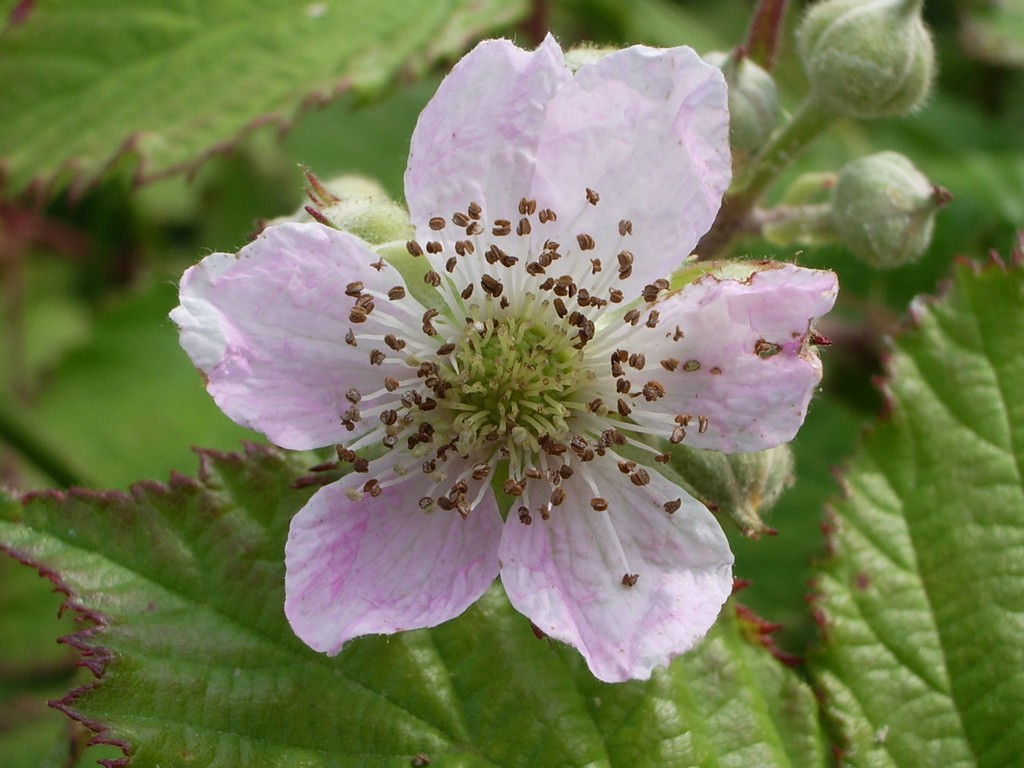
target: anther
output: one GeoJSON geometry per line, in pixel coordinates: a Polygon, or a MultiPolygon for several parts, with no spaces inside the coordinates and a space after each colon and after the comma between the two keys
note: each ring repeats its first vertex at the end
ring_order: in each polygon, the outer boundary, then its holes
{"type": "Polygon", "coordinates": [[[507,478],[503,484],[503,489],[505,493],[515,497],[522,495],[524,489],[521,483],[514,478],[507,478]]]}
{"type": "Polygon", "coordinates": [[[669,442],[673,444],[679,444],[686,436],[686,431],[684,427],[678,424],[673,430],[669,439],[669,442]]]}
{"type": "Polygon", "coordinates": [[[367,310],[364,308],[359,306],[355,306],[350,310],[349,321],[356,324],[365,322],[368,314],[367,310]]]}
{"type": "Polygon", "coordinates": [[[609,288],[609,298],[612,303],[621,303],[624,297],[622,291],[616,288],[609,288]]]}
{"type": "Polygon", "coordinates": [[[666,393],[665,387],[659,382],[653,380],[646,383],[642,389],[642,393],[647,401],[652,402],[661,399],[666,393]]]}
{"type": "Polygon", "coordinates": [[[463,300],[468,300],[472,294],[474,290],[475,285],[470,282],[460,293],[460,295],[463,300]]]}
{"type": "Polygon", "coordinates": [[[431,230],[438,231],[443,230],[446,224],[445,220],[441,217],[435,217],[430,218],[429,222],[429,226],[431,230]]]}
{"type": "Polygon", "coordinates": [[[630,390],[631,384],[628,380],[623,377],[618,379],[616,383],[616,389],[619,394],[627,394],[630,390]]]}
{"type": "Polygon", "coordinates": [[[642,370],[645,366],[646,360],[644,353],[634,353],[628,356],[628,364],[632,367],[638,370],[642,370]]]}
{"type": "Polygon", "coordinates": [[[598,258],[594,258],[590,260],[592,265],[591,269],[593,275],[595,275],[600,272],[601,272],[602,266],[601,260],[598,258]]]}
{"type": "Polygon", "coordinates": [[[702,434],[706,433],[709,425],[709,421],[707,417],[703,415],[698,417],[698,433],[702,434]]]}
{"type": "Polygon", "coordinates": [[[383,338],[388,347],[395,351],[401,351],[406,346],[406,342],[397,338],[394,334],[388,334],[383,338]]]}
{"type": "Polygon", "coordinates": [[[370,363],[373,365],[381,365],[386,358],[386,354],[380,350],[373,350],[370,354],[370,363]]]}
{"type": "Polygon", "coordinates": [[[588,203],[596,206],[600,199],[600,197],[598,193],[592,189],[588,188],[586,190],[586,196],[588,203]]]}
{"type": "Polygon", "coordinates": [[[399,300],[404,298],[406,294],[405,288],[401,286],[395,286],[388,290],[387,296],[391,300],[399,300]]]}
{"type": "Polygon", "coordinates": [[[628,416],[631,412],[631,406],[621,398],[617,402],[617,410],[620,415],[624,417],[628,416]]]}
{"type": "Polygon", "coordinates": [[[640,315],[640,311],[635,308],[626,312],[623,317],[624,322],[634,326],[638,323],[640,315]]]}
{"type": "Polygon", "coordinates": [[[521,215],[533,215],[536,211],[536,200],[523,198],[520,201],[518,210],[521,215]]]}
{"type": "Polygon", "coordinates": [[[634,587],[638,581],[639,575],[635,573],[631,574],[627,573],[622,576],[622,582],[623,586],[630,587],[634,587]]]}
{"type": "Polygon", "coordinates": [[[398,413],[393,409],[386,409],[380,413],[380,419],[383,424],[387,426],[392,426],[398,421],[398,413]]]}
{"type": "Polygon", "coordinates": [[[505,236],[510,234],[511,230],[511,221],[503,219],[499,219],[494,222],[492,230],[492,234],[496,236],[505,236]]]}
{"type": "Polygon", "coordinates": [[[350,388],[345,394],[346,400],[354,405],[359,403],[361,399],[361,395],[359,391],[354,388],[350,388]]]}
{"type": "Polygon", "coordinates": [[[482,289],[487,293],[495,298],[499,297],[503,291],[503,285],[494,277],[488,274],[484,274],[480,281],[482,289]]]}
{"type": "Polygon", "coordinates": [[[385,389],[389,392],[393,392],[400,386],[400,382],[395,379],[387,376],[384,380],[385,389]]]}
{"type": "Polygon", "coordinates": [[[679,365],[679,361],[674,358],[667,358],[667,359],[660,361],[661,366],[668,371],[672,372],[676,370],[679,365]]]}
{"type": "Polygon", "coordinates": [[[577,235],[577,242],[581,250],[591,250],[595,248],[596,244],[594,239],[591,235],[584,233],[577,235]]]}
{"type": "Polygon", "coordinates": [[[454,256],[449,258],[446,262],[445,266],[445,270],[450,274],[454,272],[454,270],[457,265],[457,258],[454,256]]]}
{"type": "Polygon", "coordinates": [[[665,502],[663,506],[664,510],[669,514],[673,514],[680,509],[682,503],[680,498],[665,502]]]}
{"type": "Polygon", "coordinates": [[[423,249],[417,241],[411,240],[406,243],[407,250],[413,257],[423,256],[423,249]]]}
{"type": "Polygon", "coordinates": [[[355,337],[354,331],[350,328],[346,333],[345,337],[345,342],[349,345],[354,347],[358,345],[357,344],[355,337]]]}
{"type": "Polygon", "coordinates": [[[430,308],[424,312],[422,319],[422,329],[424,333],[431,336],[436,335],[437,332],[432,323],[432,319],[438,315],[439,311],[435,308],[430,308]]]}
{"type": "Polygon", "coordinates": [[[620,236],[625,236],[632,233],[632,228],[633,226],[631,220],[625,219],[619,221],[618,229],[620,236]]]}
{"type": "Polygon", "coordinates": [[[650,481],[650,476],[648,472],[641,467],[637,467],[629,476],[632,483],[638,487],[642,487],[648,485],[650,481]]]}
{"type": "Polygon", "coordinates": [[[553,210],[549,209],[543,209],[538,212],[538,218],[541,223],[545,223],[555,221],[557,220],[557,215],[553,210]]]}
{"type": "Polygon", "coordinates": [[[532,229],[529,219],[524,217],[518,223],[516,230],[517,235],[521,237],[531,233],[532,229]]]}
{"type": "Polygon", "coordinates": [[[660,320],[660,311],[652,309],[649,314],[647,319],[645,325],[650,328],[655,328],[660,320]]]}
{"type": "Polygon", "coordinates": [[[467,236],[475,236],[483,233],[483,227],[479,223],[474,221],[467,226],[465,230],[467,236]]]}
{"type": "Polygon", "coordinates": [[[606,511],[608,508],[608,501],[601,497],[593,497],[590,502],[591,507],[596,511],[606,511]]]}
{"type": "Polygon", "coordinates": [[[520,506],[517,511],[520,522],[525,525],[530,525],[532,522],[532,518],[527,507],[523,506],[520,506]]]}
{"type": "Polygon", "coordinates": [[[441,356],[445,356],[451,354],[456,348],[456,344],[449,342],[440,346],[437,350],[437,354],[441,356]]]}
{"type": "Polygon", "coordinates": [[[426,244],[426,250],[428,253],[435,254],[439,253],[443,251],[443,247],[441,243],[437,241],[431,241],[426,244]]]}
{"type": "Polygon", "coordinates": [[[364,492],[369,493],[370,496],[375,498],[380,496],[383,490],[380,486],[378,480],[374,479],[370,479],[364,484],[363,489],[364,492]]]}
{"type": "Polygon", "coordinates": [[[429,285],[436,287],[440,286],[441,282],[441,277],[437,272],[433,270],[429,270],[424,276],[424,282],[429,285]]]}
{"type": "Polygon", "coordinates": [[[561,505],[565,499],[566,493],[562,487],[558,486],[553,489],[550,498],[550,503],[552,507],[561,505]]]}
{"type": "Polygon", "coordinates": [[[564,318],[568,311],[562,298],[557,297],[553,300],[552,304],[559,318],[564,318]]]}
{"type": "Polygon", "coordinates": [[[457,226],[461,227],[465,227],[469,225],[470,221],[469,217],[465,213],[457,212],[452,215],[452,222],[457,226]]]}
{"type": "Polygon", "coordinates": [[[345,294],[352,297],[359,297],[364,289],[364,284],[358,281],[347,283],[345,294]]]}
{"type": "Polygon", "coordinates": [[[470,203],[467,210],[470,218],[475,220],[479,220],[481,216],[482,212],[482,208],[476,201],[470,203]]]}

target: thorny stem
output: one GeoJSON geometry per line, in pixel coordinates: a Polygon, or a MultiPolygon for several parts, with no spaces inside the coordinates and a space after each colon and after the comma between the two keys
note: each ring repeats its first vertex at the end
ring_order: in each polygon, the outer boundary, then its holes
{"type": "Polygon", "coordinates": [[[769,184],[776,178],[780,171],[832,122],[834,115],[823,109],[812,96],[807,96],[786,125],[782,126],[754,158],[746,170],[735,179],[730,190],[726,195],[718,215],[712,227],[699,242],[695,250],[699,260],[704,261],[727,257],[729,248],[738,236],[756,229],[756,225],[752,220],[752,210],[769,184]]]}

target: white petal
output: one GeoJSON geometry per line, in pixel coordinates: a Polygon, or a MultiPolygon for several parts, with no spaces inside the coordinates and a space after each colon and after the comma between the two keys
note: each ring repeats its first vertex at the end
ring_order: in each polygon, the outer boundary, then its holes
{"type": "MultiPolygon", "coordinates": [[[[378,498],[364,493],[361,500],[353,501],[347,493],[361,488],[369,475],[354,473],[318,491],[292,521],[286,548],[286,614],[296,634],[313,649],[335,655],[346,641],[357,636],[431,627],[459,615],[486,591],[498,572],[497,549],[502,524],[493,496],[489,491],[464,520],[457,511],[422,511],[416,502],[430,490],[431,479],[419,471],[410,473],[405,482],[385,488],[378,498]]],[[[371,472],[379,471],[381,462],[372,463],[371,472]]],[[[449,468],[457,472],[460,463],[449,468]]]]}
{"type": "Polygon", "coordinates": [[[652,670],[692,647],[709,629],[732,590],[732,555],[723,532],[709,510],[652,470],[648,486],[636,487],[617,468],[611,455],[589,466],[614,472],[597,480],[609,510],[596,512],[589,503],[593,494],[579,470],[562,485],[568,496],[563,504],[552,509],[548,521],[534,513],[531,525],[524,525],[514,513],[506,521],[499,552],[502,581],[512,604],[546,634],[579,648],[594,675],[609,682],[648,678],[652,670]],[[680,509],[669,515],[663,503],[679,499],[680,509]],[[622,581],[626,573],[638,575],[634,586],[625,586],[622,581]]]}
{"type": "Polygon", "coordinates": [[[315,223],[286,223],[271,226],[236,255],[214,253],[186,272],[180,284],[180,305],[170,315],[180,331],[182,345],[206,379],[208,389],[225,414],[240,424],[261,431],[276,444],[289,449],[307,449],[337,442],[352,436],[342,424],[342,415],[352,407],[345,394],[354,389],[365,395],[383,388],[383,377],[408,370],[382,341],[357,342],[356,348],[344,342],[349,329],[358,334],[421,336],[415,314],[423,311],[410,297],[405,305],[420,308],[405,316],[386,299],[379,300],[366,322],[357,325],[349,320],[356,298],[346,295],[346,285],[360,280],[367,289],[386,294],[390,287],[404,285],[398,272],[389,266],[379,271],[370,266],[378,257],[359,239],[315,223]],[[371,365],[370,353],[379,349],[388,356],[382,365],[371,365]],[[393,329],[395,323],[408,323],[407,331],[393,329]]]}

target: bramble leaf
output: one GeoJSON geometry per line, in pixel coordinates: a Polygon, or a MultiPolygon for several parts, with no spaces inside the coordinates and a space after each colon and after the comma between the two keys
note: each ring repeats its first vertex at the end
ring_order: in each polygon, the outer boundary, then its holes
{"type": "Polygon", "coordinates": [[[913,767],[1018,765],[1024,744],[1024,521],[1024,270],[1017,263],[1008,269],[996,264],[978,272],[959,264],[948,294],[935,301],[918,301],[911,307],[915,328],[895,339],[887,385],[891,413],[864,443],[845,476],[846,497],[835,506],[832,556],[819,575],[819,607],[825,635],[824,650],[813,665],[847,765],[913,767]]]}

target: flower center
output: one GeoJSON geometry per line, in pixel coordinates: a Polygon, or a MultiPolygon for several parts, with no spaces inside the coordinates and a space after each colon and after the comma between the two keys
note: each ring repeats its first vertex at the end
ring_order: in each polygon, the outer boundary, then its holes
{"type": "Polygon", "coordinates": [[[457,439],[460,452],[471,451],[488,442],[504,443],[509,450],[528,454],[538,452],[548,440],[562,440],[570,433],[569,420],[573,411],[585,408],[580,391],[594,375],[583,367],[583,353],[573,347],[573,340],[562,325],[542,326],[530,316],[513,316],[476,321],[468,324],[447,365],[437,372],[446,385],[444,405],[452,412],[452,429],[457,439]]]}

